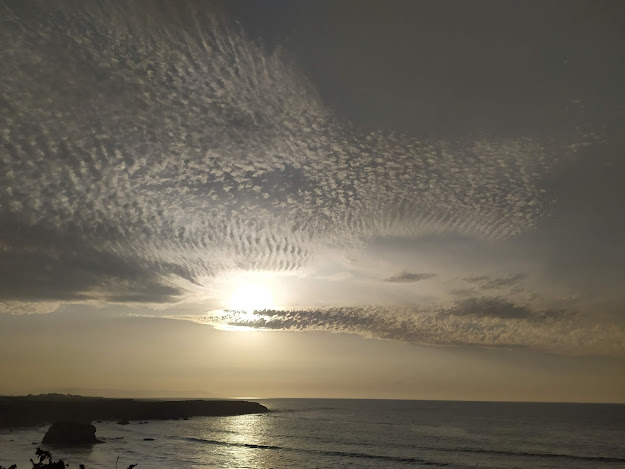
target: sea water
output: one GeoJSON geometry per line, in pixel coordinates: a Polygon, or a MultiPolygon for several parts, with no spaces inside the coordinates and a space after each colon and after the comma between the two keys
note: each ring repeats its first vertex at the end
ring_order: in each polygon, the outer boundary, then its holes
{"type": "MultiPolygon", "coordinates": [[[[76,469],[81,462],[88,468],[124,469],[136,462],[138,468],[396,468],[419,467],[476,468],[625,468],[625,405],[371,400],[278,399],[258,401],[270,408],[272,413],[229,417],[196,417],[188,420],[136,422],[123,426],[110,422],[96,423],[98,437],[106,442],[89,448],[51,449],[55,458],[62,458],[76,469]]],[[[45,433],[46,427],[0,431],[0,465],[18,464],[18,469],[31,468],[29,461],[45,433]]]]}

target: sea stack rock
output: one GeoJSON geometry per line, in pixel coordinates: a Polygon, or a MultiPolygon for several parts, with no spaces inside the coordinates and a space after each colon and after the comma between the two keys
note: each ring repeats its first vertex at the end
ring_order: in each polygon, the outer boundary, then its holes
{"type": "Polygon", "coordinates": [[[87,445],[101,442],[95,437],[96,427],[89,423],[67,421],[54,423],[48,430],[43,438],[42,443],[58,446],[64,446],[87,445]]]}

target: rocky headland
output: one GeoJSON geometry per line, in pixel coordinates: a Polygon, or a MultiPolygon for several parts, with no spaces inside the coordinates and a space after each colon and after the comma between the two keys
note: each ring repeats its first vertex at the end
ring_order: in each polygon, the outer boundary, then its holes
{"type": "Polygon", "coordinates": [[[266,407],[256,402],[233,400],[158,400],[118,399],[50,394],[34,396],[10,396],[0,397],[0,427],[20,427],[42,425],[62,421],[70,421],[87,422],[99,420],[112,420],[117,421],[182,419],[197,416],[229,416],[270,412],[266,407]]]}

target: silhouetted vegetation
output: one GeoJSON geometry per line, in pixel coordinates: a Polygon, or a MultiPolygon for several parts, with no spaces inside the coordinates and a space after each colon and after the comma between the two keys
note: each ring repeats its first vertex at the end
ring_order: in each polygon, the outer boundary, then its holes
{"type": "MultiPolygon", "coordinates": [[[[70,465],[62,460],[54,461],[52,454],[48,451],[37,448],[36,455],[39,459],[37,462],[30,459],[31,464],[32,462],[32,469],[64,469],[70,465]]],[[[17,469],[17,465],[13,464],[7,468],[0,466],[0,469],[17,469]]],[[[130,464],[127,469],[131,469],[137,466],[137,464],[130,464]]],[[[85,469],[85,465],[80,464],[78,469],[85,469]]]]}
{"type": "Polygon", "coordinates": [[[65,469],[66,466],[70,466],[62,461],[64,460],[53,461],[52,454],[48,451],[37,448],[36,455],[39,456],[39,462],[34,462],[32,459],[30,460],[33,466],[33,469],[65,469]]]}

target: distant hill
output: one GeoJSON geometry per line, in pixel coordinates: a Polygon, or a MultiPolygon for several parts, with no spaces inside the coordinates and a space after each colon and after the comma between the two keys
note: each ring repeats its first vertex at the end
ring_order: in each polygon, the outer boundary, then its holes
{"type": "Polygon", "coordinates": [[[4,397],[13,398],[35,400],[51,401],[70,400],[85,400],[100,399],[102,398],[69,394],[51,393],[47,393],[43,394],[29,394],[25,396],[0,396],[0,399],[3,399],[4,397]]]}

